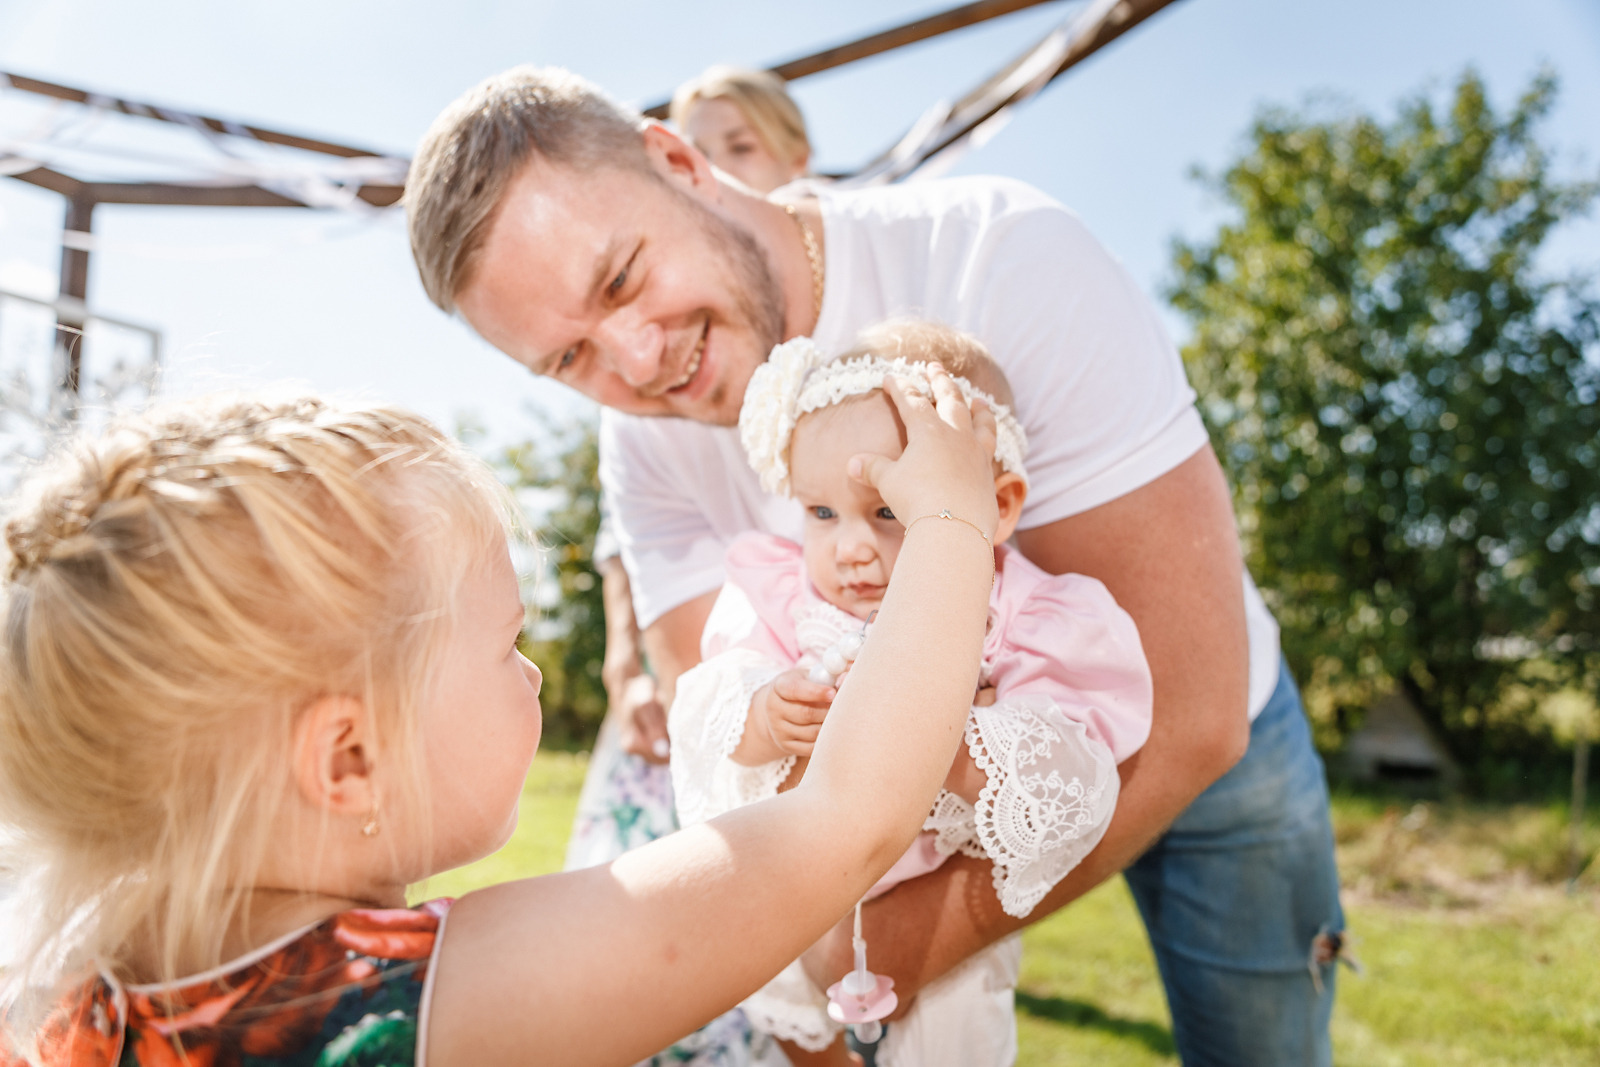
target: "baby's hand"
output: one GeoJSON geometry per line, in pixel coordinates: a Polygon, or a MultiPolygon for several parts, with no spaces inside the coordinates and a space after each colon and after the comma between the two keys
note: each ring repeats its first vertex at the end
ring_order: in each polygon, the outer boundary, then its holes
{"type": "Polygon", "coordinates": [[[757,691],[753,699],[750,725],[762,729],[773,747],[783,755],[810,756],[822,723],[837,692],[837,687],[810,681],[803,671],[796,669],[785,672],[757,691]]]}

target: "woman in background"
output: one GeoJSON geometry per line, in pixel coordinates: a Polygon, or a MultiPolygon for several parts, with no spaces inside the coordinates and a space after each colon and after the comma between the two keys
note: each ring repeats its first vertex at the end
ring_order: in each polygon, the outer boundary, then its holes
{"type": "Polygon", "coordinates": [[[669,112],[672,123],[718,168],[760,193],[767,193],[807,174],[811,152],[804,116],[787,92],[785,80],[768,71],[718,65],[678,87],[669,112]]]}

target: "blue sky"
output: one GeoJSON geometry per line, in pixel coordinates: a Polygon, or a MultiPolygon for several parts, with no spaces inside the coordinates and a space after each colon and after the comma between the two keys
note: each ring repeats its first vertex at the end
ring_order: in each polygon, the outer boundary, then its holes
{"type": "MultiPolygon", "coordinates": [[[[486,74],[526,61],[567,65],[626,99],[648,104],[711,62],[771,63],[949,6],[946,0],[790,3],[459,1],[448,4],[323,0],[0,0],[0,69],[405,154],[444,104],[486,74]]],[[[1199,236],[1216,222],[1219,208],[1189,176],[1193,167],[1218,169],[1237,153],[1259,107],[1329,98],[1388,115],[1402,96],[1447,87],[1469,63],[1482,73],[1498,106],[1507,106],[1545,63],[1562,77],[1560,102],[1545,131],[1567,173],[1600,173],[1600,2],[1593,0],[1182,0],[1052,86],[956,173],[1002,173],[1032,182],[1073,208],[1152,293],[1160,291],[1174,235],[1199,236]]],[[[156,325],[166,335],[169,391],[283,380],[399,401],[447,423],[471,414],[499,441],[528,435],[542,410],[561,417],[584,409],[560,388],[535,380],[430,306],[417,285],[398,216],[367,220],[302,211],[100,208],[90,302],[105,313],[156,325]]],[[[933,100],[958,95],[1063,17],[1060,3],[796,83],[795,91],[813,127],[821,169],[850,167],[884,147],[933,100]]],[[[55,196],[0,181],[0,287],[41,291],[55,285],[62,204],[55,196]]],[[[1590,219],[1559,234],[1548,260],[1557,268],[1600,267],[1600,223],[1590,219]]]]}

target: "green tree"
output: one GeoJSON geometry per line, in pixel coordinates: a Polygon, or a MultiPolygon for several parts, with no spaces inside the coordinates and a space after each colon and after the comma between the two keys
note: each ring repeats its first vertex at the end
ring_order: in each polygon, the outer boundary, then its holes
{"type": "Polygon", "coordinates": [[[579,420],[554,430],[543,442],[528,441],[505,449],[495,464],[513,490],[537,490],[548,504],[534,532],[543,560],[541,581],[554,580],[553,594],[535,588],[535,602],[544,606],[543,617],[524,638],[524,652],[538,664],[545,678],[542,696],[548,743],[572,747],[591,744],[606,710],[606,697],[600,674],[606,644],[600,579],[594,567],[593,554],[600,518],[597,425],[591,420],[579,420]]]}
{"type": "Polygon", "coordinates": [[[1216,447],[1232,479],[1250,564],[1283,627],[1286,651],[1298,673],[1334,704],[1359,708],[1382,688],[1400,684],[1471,769],[1538,740],[1532,705],[1540,694],[1582,678],[1593,691],[1600,568],[1600,304],[1586,279],[1544,279],[1537,270],[1538,251],[1553,229],[1591,205],[1597,184],[1559,180],[1534,133],[1557,91],[1551,75],[1538,78],[1507,116],[1494,113],[1479,78],[1469,70],[1440,108],[1423,95],[1404,104],[1392,123],[1350,113],[1320,120],[1280,109],[1263,112],[1251,130],[1248,151],[1211,184],[1232,214],[1209,241],[1175,245],[1176,281],[1169,295],[1195,331],[1184,353],[1216,447]]]}

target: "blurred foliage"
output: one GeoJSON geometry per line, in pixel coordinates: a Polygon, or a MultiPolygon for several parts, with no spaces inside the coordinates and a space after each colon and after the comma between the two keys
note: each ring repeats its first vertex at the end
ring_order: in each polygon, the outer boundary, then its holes
{"type": "Polygon", "coordinates": [[[545,578],[555,582],[553,591],[535,590],[542,618],[523,636],[524,652],[538,665],[545,678],[541,697],[545,718],[545,745],[587,748],[593,741],[608,704],[601,677],[605,638],[601,580],[594,567],[593,552],[600,521],[597,424],[590,420],[579,420],[553,430],[544,442],[529,441],[509,447],[496,458],[496,467],[512,490],[538,490],[550,501],[533,529],[545,566],[545,578]]]}
{"type": "Polygon", "coordinates": [[[1539,76],[1507,116],[1494,113],[1478,75],[1468,71],[1440,107],[1424,96],[1405,103],[1390,124],[1358,113],[1319,119],[1284,110],[1267,110],[1254,123],[1247,152],[1219,176],[1203,177],[1233,211],[1210,241],[1177,244],[1171,300],[1195,328],[1184,354],[1218,453],[1232,478],[1249,563],[1283,628],[1286,653],[1312,693],[1320,694],[1336,731],[1376,696],[1398,683],[1468,769],[1481,775],[1494,763],[1551,753],[1552,740],[1536,709],[1544,695],[1574,685],[1593,693],[1600,665],[1595,633],[1600,619],[1600,303],[1587,279],[1548,280],[1535,269],[1540,248],[1555,227],[1590,207],[1598,184],[1558,180],[1535,130],[1556,96],[1554,77],[1539,76]]]}

